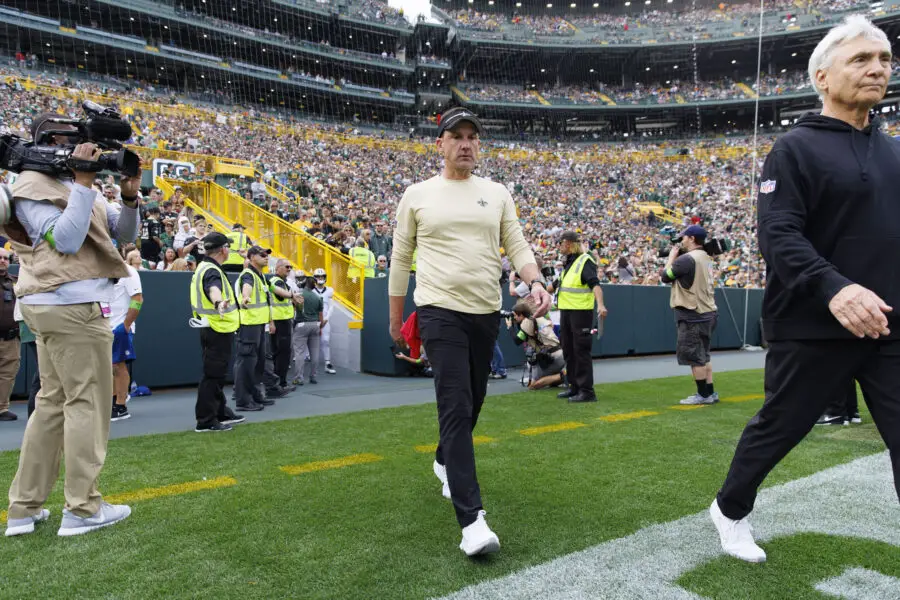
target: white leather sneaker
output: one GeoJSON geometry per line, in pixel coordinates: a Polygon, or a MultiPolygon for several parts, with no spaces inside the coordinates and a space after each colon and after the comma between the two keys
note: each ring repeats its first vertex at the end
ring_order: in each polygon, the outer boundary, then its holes
{"type": "Polygon", "coordinates": [[[490,529],[485,520],[486,511],[480,510],[476,521],[462,529],[462,540],[459,547],[467,556],[471,556],[496,552],[500,550],[500,544],[498,536],[490,529]]]}
{"type": "Polygon", "coordinates": [[[433,464],[433,470],[435,475],[442,484],[442,496],[450,500],[451,496],[445,466],[440,464],[435,460],[433,464]]]}
{"type": "Polygon", "coordinates": [[[7,528],[5,533],[6,537],[10,537],[20,535],[29,534],[34,532],[36,523],[45,521],[49,518],[50,512],[46,509],[42,509],[38,515],[31,516],[19,519],[7,519],[7,528]]]}
{"type": "Polygon", "coordinates": [[[97,513],[90,517],[78,517],[64,508],[62,522],[57,535],[63,537],[79,535],[112,525],[127,518],[131,513],[130,507],[126,505],[113,505],[103,502],[97,513]]]}
{"type": "Polygon", "coordinates": [[[753,563],[761,563],[766,561],[766,552],[755,543],[750,525],[747,518],[736,520],[730,519],[722,513],[716,499],[714,499],[709,510],[711,518],[719,534],[722,548],[725,553],[738,559],[753,563]]]}

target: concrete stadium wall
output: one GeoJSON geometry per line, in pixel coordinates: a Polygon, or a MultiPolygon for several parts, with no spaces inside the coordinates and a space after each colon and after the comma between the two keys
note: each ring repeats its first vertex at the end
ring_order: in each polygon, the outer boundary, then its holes
{"type": "MultiPolygon", "coordinates": [[[[606,320],[602,337],[594,340],[592,351],[593,357],[603,357],[671,353],[675,350],[676,331],[673,313],[669,306],[669,287],[616,285],[604,285],[604,299],[610,314],[606,320]]],[[[391,341],[388,331],[388,310],[387,279],[366,279],[364,326],[362,333],[362,346],[365,350],[361,358],[361,371],[381,375],[401,375],[407,372],[406,363],[395,359],[390,352],[391,341]]],[[[747,316],[746,344],[761,345],[761,335],[759,327],[763,290],[716,289],[716,300],[719,311],[718,324],[712,344],[714,349],[735,349],[740,347],[744,324],[745,301],[749,300],[747,316]]],[[[501,324],[499,340],[507,367],[521,366],[525,358],[522,350],[514,344],[506,329],[505,324],[501,324]]],[[[415,285],[413,277],[406,299],[404,317],[416,309],[412,299],[415,285]]],[[[515,302],[503,285],[503,307],[508,310],[515,302]]]]}

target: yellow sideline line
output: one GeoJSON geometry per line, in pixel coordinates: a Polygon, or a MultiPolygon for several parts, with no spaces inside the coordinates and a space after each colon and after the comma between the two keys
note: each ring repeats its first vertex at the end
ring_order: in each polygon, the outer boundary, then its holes
{"type": "Polygon", "coordinates": [[[361,453],[340,458],[322,461],[317,461],[291,466],[281,466],[279,469],[289,475],[296,475],[325,470],[341,468],[354,465],[371,463],[383,460],[383,457],[372,453],[361,453]]]}
{"type": "Polygon", "coordinates": [[[686,411],[691,410],[695,410],[705,408],[712,405],[676,405],[674,406],[670,406],[669,409],[674,410],[686,411]]]}
{"type": "Polygon", "coordinates": [[[657,415],[660,413],[656,411],[640,410],[639,411],[613,414],[602,416],[597,419],[598,420],[606,422],[617,422],[657,415]]]}
{"type": "MultiPolygon", "coordinates": [[[[238,483],[235,478],[228,476],[223,476],[212,479],[193,481],[152,488],[146,488],[105,496],[104,500],[111,503],[123,503],[136,502],[170,496],[182,495],[195,492],[234,486],[238,483]]],[[[8,512],[5,510],[0,512],[0,522],[6,522],[8,512]]]]}
{"type": "Polygon", "coordinates": [[[734,403],[745,402],[755,400],[764,399],[766,396],[759,394],[752,394],[750,395],[734,396],[725,398],[721,398],[721,402],[734,403]]]}
{"type": "MultiPolygon", "coordinates": [[[[427,444],[425,445],[418,445],[414,447],[415,451],[421,453],[430,453],[435,452],[437,448],[437,444],[427,444]]],[[[473,443],[476,445],[490,443],[497,441],[496,438],[492,438],[487,436],[473,436],[473,443]]]]}
{"type": "Polygon", "coordinates": [[[548,433],[571,430],[587,426],[586,424],[579,422],[564,422],[558,424],[543,426],[528,428],[519,431],[520,434],[528,436],[533,435],[538,435],[548,433]]]}
{"type": "Polygon", "coordinates": [[[160,487],[139,489],[134,491],[106,496],[105,501],[112,503],[123,503],[143,501],[167,496],[180,495],[195,492],[234,486],[238,483],[235,478],[227,476],[206,480],[200,480],[168,485],[160,487]]]}

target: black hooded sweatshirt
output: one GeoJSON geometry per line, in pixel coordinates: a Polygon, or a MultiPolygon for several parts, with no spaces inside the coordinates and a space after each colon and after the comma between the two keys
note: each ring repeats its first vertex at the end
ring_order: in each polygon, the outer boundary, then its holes
{"type": "Polygon", "coordinates": [[[895,310],[887,315],[892,339],[900,339],[900,142],[881,131],[877,119],[861,131],[842,121],[819,115],[805,115],[791,130],[776,141],[765,162],[758,195],[758,224],[759,246],[767,264],[767,284],[763,306],[763,329],[766,340],[827,340],[856,339],[844,329],[828,309],[828,302],[845,286],[856,283],[873,291],[895,310]]]}

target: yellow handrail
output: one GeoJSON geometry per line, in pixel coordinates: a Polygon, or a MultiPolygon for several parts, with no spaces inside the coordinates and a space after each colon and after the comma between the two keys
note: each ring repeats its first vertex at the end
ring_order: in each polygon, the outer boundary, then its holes
{"type": "MultiPolygon", "coordinates": [[[[189,208],[193,213],[203,216],[207,223],[213,230],[228,234],[230,231],[220,220],[206,211],[188,197],[185,197],[185,206],[189,208]]],[[[155,187],[159,188],[163,193],[164,200],[169,200],[174,193],[174,187],[170,181],[161,177],[156,177],[154,180],[155,187]]]]}
{"type": "Polygon", "coordinates": [[[351,264],[349,257],[304,231],[245,200],[236,194],[210,181],[200,182],[178,182],[184,192],[200,209],[208,212],[212,217],[211,222],[224,221],[226,228],[229,224],[240,223],[253,242],[272,249],[274,254],[285,258],[309,274],[318,268],[324,269],[329,283],[334,289],[334,299],[346,308],[358,319],[362,319],[364,302],[364,278],[351,278],[348,274],[351,264]]]}

